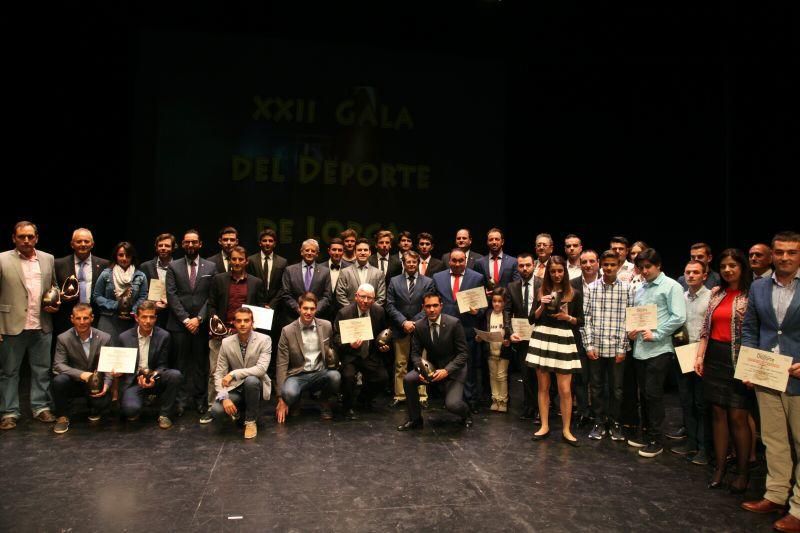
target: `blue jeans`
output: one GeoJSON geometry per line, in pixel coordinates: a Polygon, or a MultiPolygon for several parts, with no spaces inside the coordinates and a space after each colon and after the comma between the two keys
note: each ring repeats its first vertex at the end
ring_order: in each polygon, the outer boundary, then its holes
{"type": "Polygon", "coordinates": [[[335,394],[339,391],[341,378],[340,373],[336,370],[324,369],[316,372],[306,372],[289,377],[285,381],[281,392],[281,396],[287,406],[291,407],[299,400],[301,395],[304,390],[312,391],[321,390],[322,392],[321,401],[326,402],[335,394]]]}
{"type": "Polygon", "coordinates": [[[19,372],[24,356],[28,353],[31,372],[31,386],[30,399],[32,412],[35,417],[43,411],[50,409],[51,401],[49,392],[51,359],[50,352],[52,337],[50,333],[45,334],[40,330],[25,330],[17,335],[3,335],[3,340],[0,344],[0,416],[19,418],[20,414],[18,389],[19,383],[19,372]]]}

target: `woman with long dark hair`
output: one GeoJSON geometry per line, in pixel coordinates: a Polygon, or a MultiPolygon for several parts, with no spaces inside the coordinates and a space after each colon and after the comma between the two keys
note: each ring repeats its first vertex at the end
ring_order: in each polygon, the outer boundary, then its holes
{"type": "Polygon", "coordinates": [[[148,294],[148,284],[144,273],[137,269],[138,262],[135,250],[131,243],[124,241],[115,246],[109,265],[99,276],[94,288],[93,301],[101,311],[97,328],[111,335],[113,345],[117,345],[119,334],[135,325],[133,317],[140,303],[146,299],[148,294]],[[131,307],[125,308],[129,301],[131,307]]]}

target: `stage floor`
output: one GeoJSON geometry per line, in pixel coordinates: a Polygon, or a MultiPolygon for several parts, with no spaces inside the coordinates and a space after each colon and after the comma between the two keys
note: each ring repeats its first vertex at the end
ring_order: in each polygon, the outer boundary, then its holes
{"type": "MultiPolygon", "coordinates": [[[[90,427],[83,413],[73,417],[69,432],[55,436],[51,427],[25,417],[15,430],[0,432],[0,507],[0,530],[9,531],[482,531],[769,531],[777,515],[759,516],[739,509],[743,497],[706,489],[710,471],[667,451],[655,459],[640,458],[634,449],[621,442],[588,440],[588,428],[578,431],[582,446],[576,450],[560,441],[560,421],[553,419],[551,439],[537,443],[529,440],[535,426],[518,418],[518,402],[507,415],[482,411],[468,431],[436,401],[426,413],[426,426],[421,432],[398,433],[394,428],[405,419],[405,410],[384,407],[388,400],[381,396],[376,403],[382,406],[354,421],[321,422],[314,403],[306,400],[302,415],[279,427],[273,419],[274,401],[265,408],[256,440],[246,441],[229,420],[200,426],[196,412],[187,413],[169,430],[159,430],[152,411],[135,424],[105,418],[98,427],[90,427]]],[[[761,497],[764,481],[763,467],[752,481],[746,498],[761,497]]],[[[668,427],[673,428],[679,416],[674,395],[669,398],[668,427]]]]}

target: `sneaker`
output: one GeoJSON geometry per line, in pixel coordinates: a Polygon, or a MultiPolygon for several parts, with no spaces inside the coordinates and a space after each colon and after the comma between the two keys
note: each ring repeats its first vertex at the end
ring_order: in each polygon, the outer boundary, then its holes
{"type": "Polygon", "coordinates": [[[638,453],[640,456],[650,458],[655,457],[663,452],[663,447],[658,443],[654,442],[650,442],[647,446],[638,450],[638,453]]]}
{"type": "Polygon", "coordinates": [[[245,421],[244,438],[247,439],[251,439],[256,437],[257,433],[257,427],[255,421],[245,421]]]}
{"type": "Polygon", "coordinates": [[[101,417],[102,416],[98,413],[94,411],[91,411],[88,417],[88,420],[93,423],[100,421],[101,417]]]}
{"type": "Polygon", "coordinates": [[[163,415],[158,417],[158,424],[159,428],[163,429],[167,429],[171,428],[173,424],[172,423],[169,417],[163,415]]]}
{"type": "Polygon", "coordinates": [[[606,429],[599,424],[595,424],[592,429],[588,436],[591,439],[602,440],[606,433],[606,429]]]}
{"type": "Polygon", "coordinates": [[[694,464],[703,466],[708,464],[709,462],[708,458],[705,451],[701,450],[689,458],[690,462],[694,464]]]}
{"type": "Polygon", "coordinates": [[[627,445],[637,448],[645,448],[648,444],[647,440],[641,435],[636,435],[638,436],[631,437],[627,439],[627,445]]]}
{"type": "Polygon", "coordinates": [[[205,412],[199,419],[199,423],[203,424],[207,424],[212,422],[213,421],[213,417],[211,414],[210,410],[205,412]]]}
{"type": "Polygon", "coordinates": [[[615,422],[611,426],[611,428],[609,432],[611,437],[611,441],[624,441],[626,440],[620,424],[615,422]]]}
{"type": "Polygon", "coordinates": [[[56,417],[53,415],[49,409],[45,409],[36,415],[34,418],[44,423],[52,423],[56,421],[56,417]]]}
{"type": "Polygon", "coordinates": [[[684,445],[679,445],[674,447],[669,450],[678,455],[692,455],[696,454],[699,450],[693,448],[686,444],[682,444],[684,445]]]}
{"type": "Polygon", "coordinates": [[[687,432],[685,427],[680,427],[677,431],[665,434],[666,437],[673,440],[679,440],[687,438],[687,432]]]}
{"type": "Polygon", "coordinates": [[[67,432],[69,428],[69,420],[66,416],[62,416],[57,418],[53,431],[58,434],[62,434],[67,432]]]}

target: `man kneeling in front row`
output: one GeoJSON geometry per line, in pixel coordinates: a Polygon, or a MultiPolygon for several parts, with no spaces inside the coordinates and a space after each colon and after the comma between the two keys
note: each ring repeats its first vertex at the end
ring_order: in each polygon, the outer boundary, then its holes
{"type": "Polygon", "coordinates": [[[139,418],[143,403],[143,397],[152,394],[157,395],[160,401],[158,424],[161,429],[169,429],[172,425],[170,418],[175,406],[178,389],[182,380],[182,374],[176,369],[167,369],[171,342],[170,334],[162,328],[155,326],[157,319],[157,308],[155,302],[145,301],[138,306],[135,317],[138,327],[130,329],[120,334],[119,343],[124,348],[137,348],[137,374],[124,374],[120,381],[121,401],[121,411],[131,421],[135,421],[139,418]]]}
{"type": "Polygon", "coordinates": [[[271,392],[271,383],[267,373],[271,355],[271,338],[253,330],[253,315],[251,310],[242,306],[234,314],[234,325],[238,334],[223,339],[218,358],[214,378],[217,400],[210,409],[213,418],[219,418],[223,412],[234,419],[239,419],[244,410],[244,439],[254,438],[257,434],[256,422],[260,411],[260,399],[269,400],[271,392]]]}

